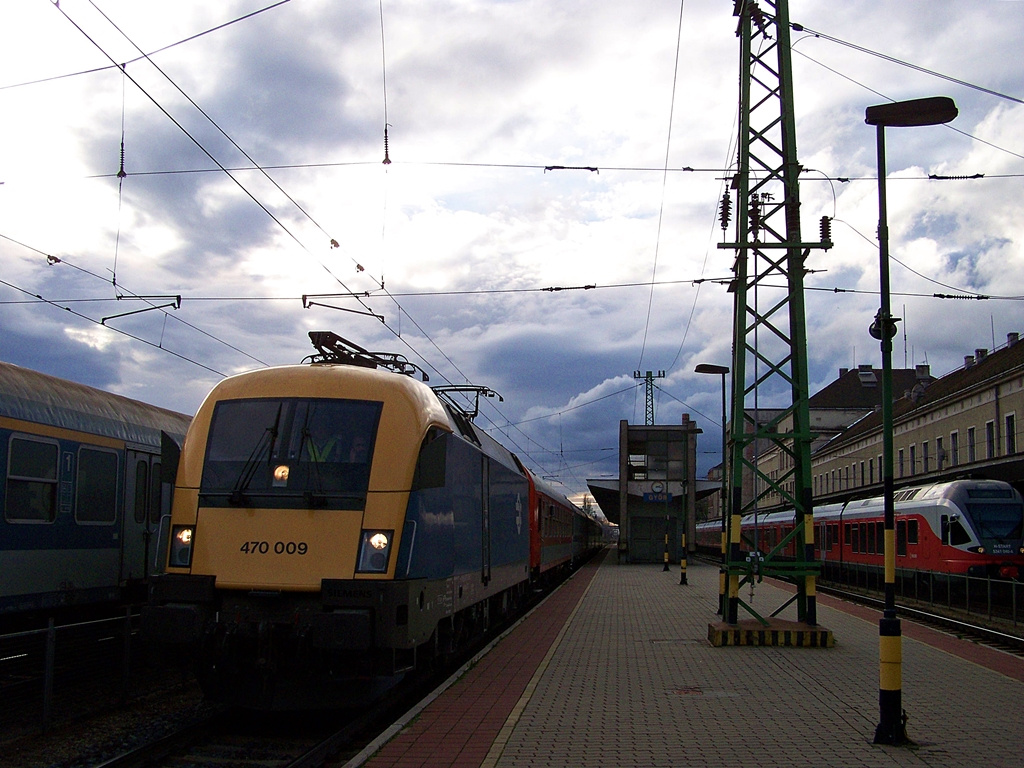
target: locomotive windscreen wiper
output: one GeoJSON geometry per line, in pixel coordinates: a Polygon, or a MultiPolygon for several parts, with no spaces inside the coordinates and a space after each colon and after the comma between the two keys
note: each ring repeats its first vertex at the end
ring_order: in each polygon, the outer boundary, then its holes
{"type": "Polygon", "coordinates": [[[246,492],[258,468],[262,458],[265,452],[269,463],[272,459],[277,439],[283,404],[279,404],[274,424],[266,429],[243,466],[238,478],[235,483],[230,495],[231,504],[240,505],[246,503],[246,492]]]}

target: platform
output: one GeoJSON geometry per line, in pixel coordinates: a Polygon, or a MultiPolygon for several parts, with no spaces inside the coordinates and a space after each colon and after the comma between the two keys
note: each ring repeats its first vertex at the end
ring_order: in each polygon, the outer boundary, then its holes
{"type": "MultiPolygon", "coordinates": [[[[878,612],[818,595],[818,621],[833,630],[834,648],[766,646],[714,647],[708,639],[709,627],[717,622],[718,567],[690,563],[687,586],[678,584],[678,574],[651,565],[617,565],[612,556],[582,569],[443,690],[348,765],[381,767],[487,766],[501,768],[548,766],[804,766],[813,768],[854,766],[1005,767],[1024,765],[1024,659],[903,620],[903,703],[914,748],[873,745],[878,716],[878,612]]],[[[770,611],[788,597],[783,590],[766,582],[742,597],[756,609],[770,611]]]]}

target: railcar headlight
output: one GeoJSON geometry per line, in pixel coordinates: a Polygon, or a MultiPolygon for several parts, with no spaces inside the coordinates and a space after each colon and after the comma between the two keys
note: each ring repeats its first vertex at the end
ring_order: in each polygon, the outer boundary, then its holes
{"type": "Polygon", "coordinates": [[[272,483],[273,487],[285,487],[287,486],[290,474],[290,467],[286,464],[282,464],[275,467],[273,471],[273,479],[272,483]]]}
{"type": "Polygon", "coordinates": [[[192,557],[194,533],[194,526],[174,525],[172,529],[169,565],[173,567],[190,567],[192,557]]]}
{"type": "Polygon", "coordinates": [[[358,556],[357,572],[370,573],[383,573],[387,571],[394,530],[363,530],[362,533],[358,556]]]}

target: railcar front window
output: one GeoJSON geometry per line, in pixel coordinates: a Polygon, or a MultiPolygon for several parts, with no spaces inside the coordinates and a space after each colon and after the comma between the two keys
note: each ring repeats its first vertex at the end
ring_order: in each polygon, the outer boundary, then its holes
{"type": "Polygon", "coordinates": [[[212,419],[200,492],[204,504],[212,506],[260,506],[282,508],[362,509],[365,503],[373,451],[382,403],[369,401],[294,398],[226,401],[217,404],[212,419]]]}
{"type": "Polygon", "coordinates": [[[1024,505],[1017,503],[968,503],[967,508],[980,540],[994,540],[1001,543],[1007,543],[1022,539],[1022,522],[1024,522],[1024,505]]]}

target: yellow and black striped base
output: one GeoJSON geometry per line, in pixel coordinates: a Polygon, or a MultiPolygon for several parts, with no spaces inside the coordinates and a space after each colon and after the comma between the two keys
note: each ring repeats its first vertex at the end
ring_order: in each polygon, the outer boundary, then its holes
{"type": "Polygon", "coordinates": [[[831,630],[818,626],[810,626],[799,622],[771,619],[767,627],[756,620],[745,620],[733,625],[723,622],[712,623],[708,625],[708,640],[714,647],[742,646],[766,646],[820,648],[830,648],[834,646],[834,638],[831,630]]]}

